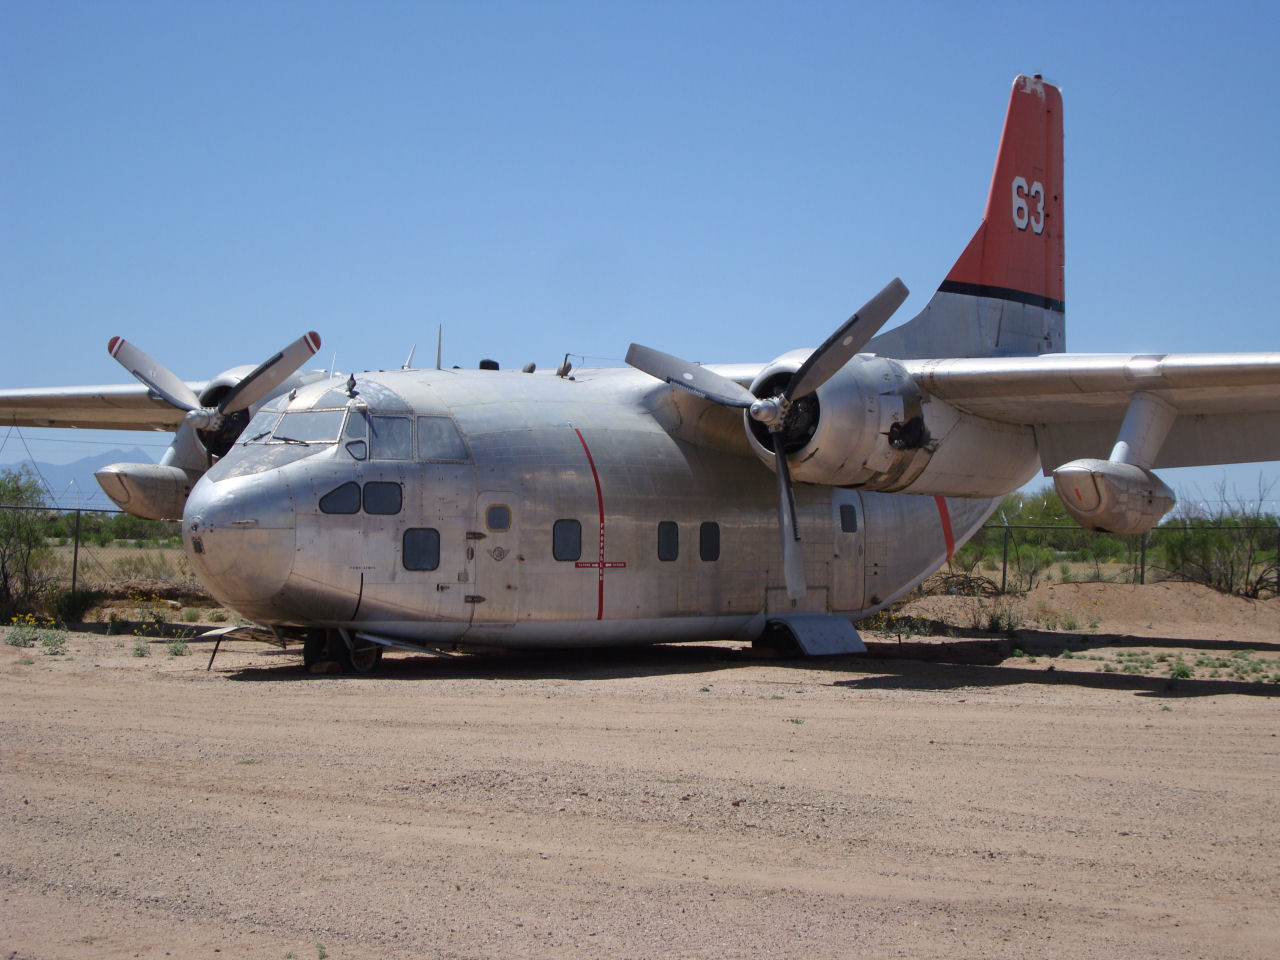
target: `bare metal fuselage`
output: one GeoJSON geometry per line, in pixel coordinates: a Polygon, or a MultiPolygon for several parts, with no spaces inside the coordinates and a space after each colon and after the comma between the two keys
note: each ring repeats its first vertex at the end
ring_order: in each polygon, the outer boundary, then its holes
{"type": "Polygon", "coordinates": [[[398,371],[363,375],[350,395],[331,382],[310,386],[262,417],[267,428],[281,412],[329,409],[346,424],[330,438],[296,443],[282,425],[271,439],[251,425],[236,448],[195,486],[185,509],[184,540],[197,572],[219,600],[253,620],[269,625],[338,628],[418,643],[458,642],[485,646],[584,645],[758,635],[769,615],[808,612],[860,616],[879,608],[926,577],[991,514],[995,499],[874,493],[799,484],[797,498],[808,592],[801,601],[788,599],[778,557],[775,478],[751,453],[738,413],[686,403],[669,388],[627,368],[582,371],[575,379],[490,371],[398,371]],[[357,420],[375,415],[416,425],[425,417],[454,422],[466,446],[449,459],[435,456],[422,436],[390,457],[357,420]]]}

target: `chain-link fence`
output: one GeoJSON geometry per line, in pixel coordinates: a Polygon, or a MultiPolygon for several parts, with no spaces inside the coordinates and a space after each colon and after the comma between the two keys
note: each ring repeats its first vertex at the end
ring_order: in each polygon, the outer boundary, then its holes
{"type": "Polygon", "coordinates": [[[41,583],[58,590],[104,590],[121,583],[144,581],[201,590],[182,547],[180,521],[143,521],[117,510],[61,510],[44,507],[0,505],[0,517],[7,542],[0,544],[0,565],[5,575],[18,575],[21,564],[29,564],[41,583]],[[25,542],[36,545],[30,556],[21,556],[14,546],[25,542]]]}
{"type": "MultiPolygon", "coordinates": [[[[1043,583],[1072,581],[1145,583],[1168,579],[1191,580],[1246,597],[1263,598],[1280,594],[1280,525],[1164,524],[1143,535],[1123,536],[1090,532],[1076,526],[989,524],[957,551],[945,572],[971,589],[989,592],[1023,592],[1043,583]]],[[[145,581],[202,591],[182,548],[180,522],[145,521],[119,511],[0,506],[0,517],[6,532],[0,539],[12,540],[15,528],[37,547],[29,561],[37,566],[40,582],[61,590],[105,590],[122,583],[145,581]]],[[[10,544],[0,542],[0,574],[12,576],[21,558],[15,557],[10,544]]]]}
{"type": "Polygon", "coordinates": [[[1048,582],[1121,582],[1142,584],[1171,579],[1198,582],[1229,593],[1255,598],[1280,595],[1280,525],[1190,523],[1162,525],[1142,535],[1119,535],[1091,532],[1075,526],[1008,524],[989,524],[957,551],[949,565],[950,575],[967,580],[972,588],[989,592],[1022,592],[1048,582]]]}

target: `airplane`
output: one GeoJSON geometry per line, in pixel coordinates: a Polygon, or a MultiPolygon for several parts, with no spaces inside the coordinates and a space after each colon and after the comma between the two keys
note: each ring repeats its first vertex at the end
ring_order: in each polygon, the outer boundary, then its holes
{"type": "Polygon", "coordinates": [[[402,369],[338,376],[299,369],[320,345],[309,332],[256,368],[240,367],[187,384],[132,344],[113,336],[108,350],[142,385],[0,391],[0,422],[22,425],[175,430],[162,464],[116,464],[99,472],[102,487],[123,510],[145,517],[181,518],[184,548],[197,575],[219,602],[281,637],[302,639],[304,665],[332,663],[360,673],[376,667],[384,649],[579,647],[787,635],[810,655],[866,650],[852,623],[893,603],[942,566],[990,517],[1004,496],[1044,471],[1076,521],[1090,529],[1136,534],[1156,525],[1176,501],[1155,468],[1280,459],[1280,353],[1077,355],[1065,353],[1062,97],[1042,76],[1021,76],[1013,84],[982,222],[924,309],[906,324],[879,332],[908,294],[899,279],[888,284],[815,350],[791,350],[766,363],[700,365],[633,343],[625,367],[550,371],[402,369]]]}

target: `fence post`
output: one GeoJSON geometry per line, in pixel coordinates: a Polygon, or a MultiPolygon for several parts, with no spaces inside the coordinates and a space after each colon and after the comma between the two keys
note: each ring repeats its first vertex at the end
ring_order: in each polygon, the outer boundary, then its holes
{"type": "Polygon", "coordinates": [[[1276,590],[1277,596],[1280,596],[1280,521],[1278,521],[1276,531],[1276,590]]]}
{"type": "Polygon", "coordinates": [[[1140,585],[1145,585],[1145,571],[1146,559],[1147,533],[1145,530],[1140,536],[1140,576],[1139,581],[1140,585]]]}
{"type": "Polygon", "coordinates": [[[77,587],[78,565],[78,555],[80,540],[81,512],[80,508],[76,508],[74,531],[73,564],[71,582],[71,591],[74,595],[77,587]]]}
{"type": "Polygon", "coordinates": [[[1002,571],[1001,594],[1006,593],[1007,577],[1007,563],[1010,529],[1007,519],[1004,524],[1002,571]]]}

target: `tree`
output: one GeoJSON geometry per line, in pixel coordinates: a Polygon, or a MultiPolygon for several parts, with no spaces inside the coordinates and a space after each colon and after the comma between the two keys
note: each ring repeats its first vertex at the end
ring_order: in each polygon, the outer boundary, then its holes
{"type": "Polygon", "coordinates": [[[18,470],[0,469],[0,612],[6,619],[14,613],[28,609],[38,601],[48,583],[43,567],[48,555],[43,530],[44,517],[38,508],[46,505],[43,489],[27,467],[18,470]]]}
{"type": "Polygon", "coordinates": [[[1178,518],[1161,527],[1161,544],[1166,566],[1176,576],[1207,585],[1221,591],[1255,599],[1276,590],[1280,553],[1276,548],[1280,518],[1263,510],[1272,489],[1260,480],[1257,498],[1227,497],[1225,481],[1218,486],[1217,511],[1210,511],[1206,506],[1190,502],[1180,505],[1178,518]]]}

